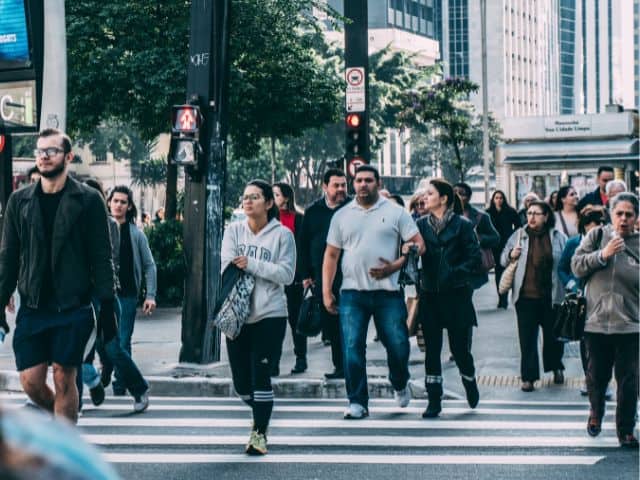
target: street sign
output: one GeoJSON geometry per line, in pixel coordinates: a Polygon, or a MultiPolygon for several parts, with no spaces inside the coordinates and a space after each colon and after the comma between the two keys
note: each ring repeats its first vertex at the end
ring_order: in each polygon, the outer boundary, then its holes
{"type": "Polygon", "coordinates": [[[348,172],[350,176],[351,177],[355,177],[356,172],[357,168],[361,166],[366,164],[366,163],[362,158],[358,157],[351,159],[348,164],[348,172]]]}
{"type": "Polygon", "coordinates": [[[364,112],[366,109],[365,82],[365,67],[351,67],[346,69],[345,77],[347,82],[346,95],[346,112],[364,112]]]}

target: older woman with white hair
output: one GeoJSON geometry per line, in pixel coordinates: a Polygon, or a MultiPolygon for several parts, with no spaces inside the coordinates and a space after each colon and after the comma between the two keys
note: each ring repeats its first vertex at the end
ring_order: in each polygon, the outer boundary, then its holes
{"type": "Polygon", "coordinates": [[[607,198],[612,199],[620,193],[626,192],[628,191],[626,183],[624,181],[616,179],[608,182],[605,188],[607,198]]]}
{"type": "Polygon", "coordinates": [[[633,193],[621,193],[611,199],[610,211],[612,224],[594,228],[583,238],[571,262],[572,271],[576,277],[586,279],[585,294],[587,305],[587,315],[584,338],[587,350],[587,386],[591,408],[587,424],[588,435],[596,437],[600,432],[605,411],[605,391],[614,370],[617,386],[616,429],[621,447],[638,449],[639,444],[634,432],[639,382],[639,349],[640,327],[639,321],[640,251],[640,237],[634,227],[639,214],[638,199],[633,193]]]}

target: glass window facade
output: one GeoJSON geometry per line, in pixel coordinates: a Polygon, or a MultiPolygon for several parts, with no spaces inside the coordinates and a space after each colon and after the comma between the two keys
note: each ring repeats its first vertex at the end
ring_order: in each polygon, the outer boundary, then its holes
{"type": "Polygon", "coordinates": [[[469,77],[469,53],[468,30],[468,0],[449,0],[449,64],[450,68],[449,72],[452,77],[469,77]]]}
{"type": "Polygon", "coordinates": [[[435,17],[434,6],[434,0],[388,0],[388,22],[389,26],[400,29],[409,31],[416,34],[430,38],[435,39],[435,28],[434,21],[435,17]]]}
{"type": "Polygon", "coordinates": [[[573,89],[576,72],[575,58],[576,38],[576,0],[560,0],[559,5],[559,28],[560,50],[560,114],[571,114],[575,113],[575,89],[573,89]]]}

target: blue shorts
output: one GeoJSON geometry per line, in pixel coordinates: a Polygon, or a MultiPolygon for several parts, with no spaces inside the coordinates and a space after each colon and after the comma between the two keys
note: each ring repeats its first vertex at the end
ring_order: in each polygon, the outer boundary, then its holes
{"type": "Polygon", "coordinates": [[[93,310],[90,305],[59,313],[20,307],[16,321],[16,327],[13,339],[13,348],[18,372],[41,364],[50,364],[55,363],[67,367],[79,367],[83,361],[85,350],[94,326],[93,310]]]}

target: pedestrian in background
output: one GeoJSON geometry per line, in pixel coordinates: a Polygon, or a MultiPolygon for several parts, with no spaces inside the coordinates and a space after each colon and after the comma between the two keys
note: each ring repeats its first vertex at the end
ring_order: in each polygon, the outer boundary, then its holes
{"type": "Polygon", "coordinates": [[[68,166],[74,157],[69,136],[56,129],[45,129],[39,133],[34,153],[41,178],[37,183],[13,192],[9,198],[4,219],[0,249],[0,318],[5,321],[5,308],[17,285],[21,300],[13,342],[13,349],[22,387],[31,400],[45,410],[66,418],[73,423],[77,422],[79,399],[76,384],[77,368],[83,361],[95,324],[91,300],[93,294],[103,303],[97,326],[114,322],[114,277],[106,209],[103,200],[95,190],[76,181],[68,175],[68,166]],[[48,365],[52,366],[55,392],[46,384],[48,365]]]}
{"type": "Polygon", "coordinates": [[[432,179],[427,188],[425,199],[427,203],[428,214],[418,220],[417,225],[425,244],[422,256],[422,277],[419,304],[427,306],[419,309],[419,318],[424,335],[426,351],[425,356],[426,387],[428,398],[428,405],[422,416],[427,419],[437,417],[441,411],[441,400],[443,392],[441,356],[443,341],[443,329],[447,329],[450,348],[459,369],[470,407],[475,408],[480,400],[476,381],[474,363],[470,348],[472,327],[477,324],[475,310],[472,302],[474,274],[481,263],[480,246],[472,223],[463,218],[462,202],[450,184],[442,179],[432,179]]]}
{"type": "MultiPolygon", "coordinates": [[[[120,237],[118,279],[118,297],[120,305],[120,314],[118,332],[121,344],[124,350],[131,356],[131,340],[134,328],[137,311],[138,299],[145,287],[145,297],[142,308],[144,315],[151,315],[157,306],[155,300],[157,285],[157,274],[156,267],[145,233],[136,227],[137,210],[133,197],[132,191],[123,184],[112,188],[107,201],[112,216],[118,224],[120,237]]],[[[118,396],[125,395],[126,389],[120,373],[116,367],[113,389],[114,395],[118,396]]],[[[111,376],[111,365],[104,365],[103,383],[107,383],[111,376]]]]}
{"type": "MultiPolygon", "coordinates": [[[[625,182],[621,180],[612,180],[607,182],[605,190],[608,199],[611,199],[620,193],[626,192],[628,191],[627,186],[625,182]]],[[[607,202],[607,208],[610,207],[607,202]]]]}
{"type": "MultiPolygon", "coordinates": [[[[347,180],[344,172],[338,169],[329,169],[324,173],[322,186],[323,192],[323,197],[317,200],[306,209],[303,221],[300,242],[300,274],[303,279],[303,288],[312,288],[313,294],[321,298],[322,292],[322,266],[326,245],[326,241],[332,217],[339,210],[350,200],[347,195],[347,180]]],[[[331,345],[331,358],[334,371],[325,373],[326,379],[337,379],[344,378],[342,343],[339,324],[339,316],[327,310],[321,302],[320,310],[323,320],[323,328],[331,345]]],[[[331,289],[334,295],[338,299],[342,276],[340,269],[338,269],[331,289]]]]}
{"type": "MultiPolygon", "coordinates": [[[[500,236],[493,225],[490,216],[485,212],[477,209],[470,204],[472,193],[471,186],[461,181],[453,186],[454,191],[461,200],[462,208],[462,215],[471,222],[478,239],[481,249],[492,250],[500,245],[500,236]]],[[[474,289],[478,289],[483,285],[488,283],[488,272],[482,269],[481,263],[473,274],[471,280],[471,284],[474,289]]]]}
{"type": "Polygon", "coordinates": [[[529,192],[523,197],[522,202],[522,206],[518,213],[520,220],[520,226],[526,226],[528,222],[527,221],[527,214],[528,208],[531,203],[535,201],[541,200],[535,192],[529,192]]]}
{"type": "Polygon", "coordinates": [[[427,214],[426,207],[426,202],[424,197],[426,190],[421,188],[417,190],[412,196],[409,202],[409,211],[413,219],[415,220],[427,214]]]}
{"type": "Polygon", "coordinates": [[[609,198],[606,193],[606,184],[614,179],[614,171],[612,167],[608,166],[602,166],[598,168],[596,179],[598,186],[594,191],[587,194],[580,200],[577,206],[577,210],[580,211],[587,205],[598,205],[607,206],[608,198],[609,198]]]}
{"type": "MultiPolygon", "coordinates": [[[[577,248],[584,237],[594,228],[604,225],[607,221],[608,216],[604,207],[600,206],[587,205],[579,215],[578,228],[579,234],[568,239],[565,245],[558,267],[558,275],[561,282],[564,286],[566,293],[575,293],[583,290],[584,286],[583,281],[574,276],[571,270],[571,261],[577,248]]],[[[586,345],[584,339],[580,339],[580,351],[583,370],[586,379],[587,371],[587,358],[586,345]]],[[[588,394],[585,382],[581,388],[580,393],[585,396],[588,394]]],[[[609,389],[607,391],[607,397],[611,397],[611,393],[609,389]]]]}
{"type": "Polygon", "coordinates": [[[558,191],[554,190],[550,194],[545,200],[550,206],[553,211],[557,211],[558,199],[558,191]]]}
{"type": "Polygon", "coordinates": [[[560,229],[568,239],[577,235],[578,235],[578,212],[577,208],[578,202],[578,194],[574,187],[570,186],[562,186],[558,192],[558,199],[555,214],[555,220],[556,228],[560,229]]]}
{"type": "MultiPolygon", "coordinates": [[[[490,217],[493,225],[500,237],[499,244],[493,250],[494,258],[496,264],[494,268],[496,289],[497,291],[504,268],[500,263],[500,256],[509,238],[520,226],[520,220],[517,211],[509,205],[507,198],[504,192],[500,190],[496,190],[492,195],[488,209],[486,211],[490,217]]],[[[508,309],[508,292],[499,296],[498,308],[508,309]]]]}
{"type": "Polygon", "coordinates": [[[355,199],[335,214],[331,221],[323,263],[323,299],[326,310],[335,315],[339,310],[344,356],[345,380],[349,403],[344,417],[350,419],[361,419],[368,416],[368,394],[366,364],[366,340],[369,321],[373,317],[380,340],[386,350],[389,369],[389,379],[395,391],[396,402],[401,407],[406,407],[410,400],[408,360],[409,348],[406,305],[398,283],[399,272],[406,258],[398,254],[401,242],[411,241],[417,245],[420,253],[424,250],[422,239],[414,222],[408,212],[379,195],[380,179],[378,171],[370,165],[363,165],[357,169],[354,180],[355,199]],[[341,256],[340,267],[343,273],[339,309],[332,288],[341,256]]]}
{"type": "MultiPolygon", "coordinates": [[[[303,298],[303,290],[302,279],[297,267],[294,281],[289,285],[285,286],[285,294],[287,299],[288,319],[294,346],[295,364],[291,370],[292,374],[304,373],[307,369],[307,341],[306,337],[297,333],[296,329],[299,313],[303,298]]],[[[280,223],[292,232],[296,241],[296,251],[300,252],[300,241],[304,216],[296,205],[294,192],[290,185],[280,182],[273,185],[274,200],[279,212],[280,223]]],[[[276,349],[271,367],[271,376],[279,376],[279,365],[282,352],[282,346],[286,333],[286,321],[281,327],[281,340],[276,349]]]]}
{"type": "MultiPolygon", "coordinates": [[[[104,389],[111,377],[104,374],[106,385],[102,383],[103,379],[101,374],[97,371],[93,364],[96,349],[103,364],[103,372],[106,363],[109,373],[114,365],[121,378],[124,386],[134,398],[134,412],[140,413],[146,410],[149,404],[148,384],[130,355],[121,344],[118,332],[118,325],[121,314],[120,302],[116,295],[114,302],[115,316],[110,324],[103,324],[102,328],[98,330],[94,348],[87,355],[82,365],[82,381],[77,382],[80,396],[82,396],[82,382],[90,388],[90,396],[93,404],[99,406],[104,400],[105,394],[104,389]]],[[[114,217],[108,217],[112,251],[112,258],[115,272],[114,281],[117,287],[119,286],[118,276],[120,261],[120,228],[114,217]]],[[[84,182],[99,192],[104,201],[106,201],[101,185],[97,180],[90,179],[84,182]]],[[[98,315],[102,305],[98,298],[92,297],[92,304],[95,311],[98,315]]],[[[80,401],[80,411],[82,408],[82,401],[80,401]]]]}
{"type": "Polygon", "coordinates": [[[274,397],[270,377],[273,353],[281,339],[280,327],[288,315],[285,287],[294,281],[296,265],[296,248],[293,233],[278,221],[278,210],[271,185],[262,180],[253,180],[245,186],[242,202],[246,219],[231,223],[224,231],[221,253],[221,272],[231,263],[255,277],[255,285],[251,295],[251,310],[248,318],[236,339],[226,341],[234,388],[238,396],[253,410],[253,426],[246,448],[246,454],[263,455],[267,453],[267,431],[273,407],[274,397]]]}
{"type": "Polygon", "coordinates": [[[153,224],[156,225],[165,221],[165,211],[164,207],[160,207],[160,208],[156,210],[155,215],[153,220],[153,224]]]}
{"type": "Polygon", "coordinates": [[[540,378],[538,350],[538,330],[542,327],[543,337],[543,366],[545,372],[552,371],[554,384],[564,384],[564,367],[562,361],[564,345],[555,338],[553,331],[555,316],[554,308],[564,300],[564,288],[558,276],[557,269],[566,241],[566,235],[554,228],[555,218],[550,207],[546,202],[536,201],[530,203],[527,212],[528,224],[512,234],[501,255],[501,263],[504,268],[512,261],[518,261],[512,288],[512,300],[516,308],[519,341],[521,353],[521,389],[526,392],[534,391],[534,382],[540,378]]]}
{"type": "Polygon", "coordinates": [[[28,170],[27,175],[28,180],[30,185],[37,183],[40,179],[41,175],[37,167],[38,166],[33,166],[28,170]]]}
{"type": "Polygon", "coordinates": [[[638,198],[630,193],[622,193],[611,199],[611,211],[612,225],[594,228],[584,237],[576,251],[571,263],[573,273],[579,278],[586,280],[587,319],[585,326],[585,338],[588,359],[587,386],[591,408],[587,425],[588,434],[596,437],[600,432],[605,410],[605,394],[613,369],[617,384],[616,431],[621,446],[638,450],[638,442],[633,433],[635,425],[638,398],[639,352],[639,318],[640,238],[634,227],[638,214],[638,198]]]}

